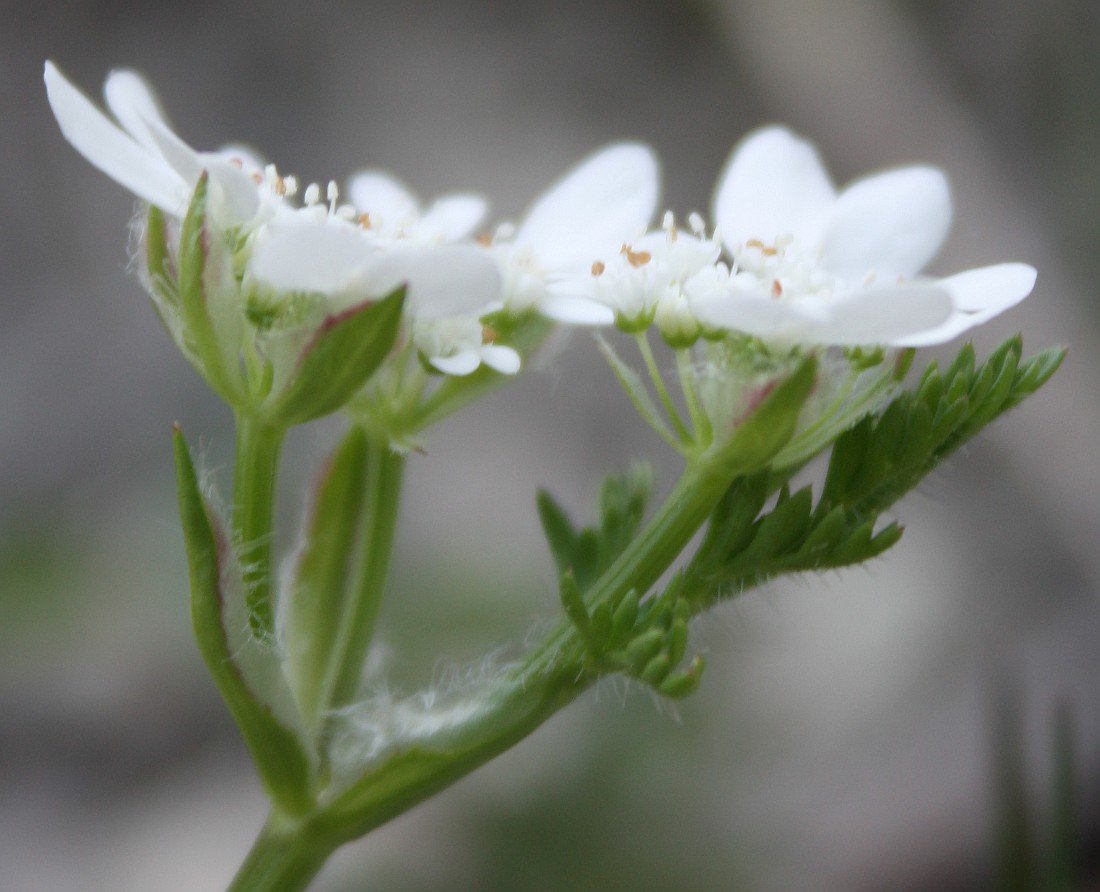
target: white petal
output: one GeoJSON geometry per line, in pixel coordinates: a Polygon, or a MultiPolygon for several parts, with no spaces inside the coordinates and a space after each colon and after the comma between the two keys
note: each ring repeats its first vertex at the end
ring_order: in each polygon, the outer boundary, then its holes
{"type": "Polygon", "coordinates": [[[737,331],[765,338],[780,337],[786,339],[805,340],[804,334],[825,320],[824,311],[819,301],[806,301],[800,302],[777,300],[761,296],[757,292],[732,287],[723,293],[711,292],[704,296],[689,300],[690,311],[703,325],[737,331]]]}
{"type": "Polygon", "coordinates": [[[481,363],[481,358],[477,351],[470,349],[445,357],[429,357],[428,360],[431,365],[440,371],[453,376],[466,376],[475,371],[481,363]]]}
{"type": "Polygon", "coordinates": [[[392,251],[367,267],[358,278],[356,287],[369,295],[389,293],[404,283],[408,285],[407,309],[418,318],[430,319],[482,314],[490,304],[500,299],[501,279],[497,266],[488,253],[475,247],[458,246],[412,247],[392,251]]]}
{"type": "Polygon", "coordinates": [[[136,140],[147,148],[159,152],[149,133],[146,121],[155,120],[167,128],[168,124],[159,106],[157,99],[142,77],[135,72],[127,70],[119,70],[110,73],[104,85],[104,94],[108,107],[121,124],[136,140]]]}
{"type": "Polygon", "coordinates": [[[173,215],[179,214],[185,202],[184,185],[169,165],[155,153],[142,146],[112,122],[72,85],[51,62],[46,62],[44,76],[49,102],[64,136],[88,161],[143,200],[173,215]]]}
{"type": "Polygon", "coordinates": [[[620,143],[604,149],[589,157],[541,196],[530,209],[516,234],[515,244],[530,247],[546,272],[585,269],[602,254],[613,252],[642,233],[656,210],[659,188],[658,163],[652,150],[642,144],[620,143]]]}
{"type": "Polygon", "coordinates": [[[714,218],[724,242],[731,249],[750,239],[758,239],[770,244],[777,236],[789,234],[814,242],[821,219],[831,206],[835,196],[833,185],[813,145],[781,127],[768,127],[749,135],[732,153],[719,179],[714,198],[714,218]]]}
{"type": "Polygon", "coordinates": [[[956,312],[944,323],[927,331],[895,341],[895,345],[920,347],[944,343],[989,320],[1003,311],[1023,300],[1030,292],[1034,284],[1036,274],[1033,268],[1025,264],[1009,263],[969,271],[941,280],[939,284],[949,292],[955,302],[956,312]]]}
{"type": "Polygon", "coordinates": [[[519,372],[521,365],[521,358],[518,352],[512,348],[503,345],[487,344],[482,347],[480,353],[481,362],[498,372],[507,375],[513,375],[519,372]]]}
{"type": "Polygon", "coordinates": [[[612,309],[602,303],[582,297],[550,293],[539,302],[538,311],[550,319],[563,323],[588,326],[601,326],[614,324],[615,315],[612,309]]]}
{"type": "Polygon", "coordinates": [[[217,184],[216,205],[222,213],[221,225],[234,226],[249,220],[258,210],[260,202],[259,187],[249,172],[239,167],[218,153],[198,153],[167,127],[160,119],[145,121],[149,138],[163,157],[192,190],[204,170],[208,172],[212,183],[217,184]]]}
{"type": "Polygon", "coordinates": [[[482,221],[486,215],[488,208],[487,202],[480,196],[469,194],[457,194],[443,197],[434,202],[420,219],[418,227],[433,236],[437,236],[446,242],[453,242],[468,236],[482,221]]]}
{"type": "Polygon", "coordinates": [[[952,214],[949,186],[942,172],[931,167],[909,167],[875,175],[856,181],[841,193],[825,225],[822,264],[828,270],[851,281],[859,279],[872,269],[882,278],[909,277],[920,271],[938,251],[948,233],[952,214]]]}
{"type": "Polygon", "coordinates": [[[377,217],[382,223],[398,223],[406,217],[419,212],[419,203],[415,197],[399,180],[381,171],[363,171],[353,176],[349,182],[349,194],[351,201],[360,213],[366,213],[377,217]]]}
{"type": "Polygon", "coordinates": [[[1022,263],[1005,263],[966,271],[941,279],[940,284],[950,292],[957,308],[969,312],[986,312],[999,313],[1017,304],[1030,294],[1035,284],[1037,273],[1033,267],[1022,263]]]}
{"type": "Polygon", "coordinates": [[[357,228],[326,223],[291,222],[272,227],[256,244],[249,263],[249,274],[258,281],[280,290],[314,292],[331,294],[353,288],[361,272],[375,256],[369,245],[357,228]]]}
{"type": "Polygon", "coordinates": [[[817,343],[854,346],[908,343],[908,338],[940,325],[951,316],[953,304],[947,290],[932,282],[914,282],[870,287],[834,296],[828,304],[828,319],[814,330],[814,339],[817,343]]]}

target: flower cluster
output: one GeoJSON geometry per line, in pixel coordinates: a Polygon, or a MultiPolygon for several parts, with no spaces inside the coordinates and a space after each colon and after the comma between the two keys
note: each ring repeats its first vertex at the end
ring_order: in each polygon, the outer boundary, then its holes
{"type": "Polygon", "coordinates": [[[837,192],[813,147],[779,126],[751,133],[733,153],[719,179],[714,198],[715,231],[708,237],[704,220],[695,213],[689,219],[691,235],[679,231],[671,214],[666,214],[660,231],[647,232],[610,255],[595,254],[588,276],[564,276],[554,283],[557,317],[574,323],[611,322],[628,331],[654,323],[674,347],[701,336],[737,332],[780,344],[921,346],[948,341],[1025,298],[1034,284],[1035,269],[1018,263],[996,265],[936,280],[917,276],[945,241],[952,214],[947,181],[939,169],[908,167],[868,176],[837,192]],[[559,312],[565,301],[583,310],[559,312]]]}
{"type": "Polygon", "coordinates": [[[937,279],[919,275],[946,238],[952,213],[948,186],[941,171],[922,165],[873,174],[837,192],[812,145],[777,126],[750,134],[732,153],[715,190],[712,228],[694,212],[681,228],[670,211],[653,227],[659,196],[658,164],[652,150],[640,144],[618,143],[595,153],[544,193],[517,224],[500,224],[491,235],[477,235],[488,208],[481,196],[463,193],[444,196],[425,208],[401,182],[378,170],[352,176],[343,201],[336,182],[305,187],[241,148],[197,152],[172,133],[144,81],[130,71],[114,72],[105,83],[107,117],[47,62],[45,78],[51,104],[65,137],[90,161],[152,208],[143,231],[147,287],[182,350],[223,396],[237,407],[294,403],[285,393],[329,332],[398,293],[402,304],[398,327],[325,404],[325,412],[346,404],[382,363],[393,369],[415,354],[420,372],[462,378],[484,367],[496,374],[515,375],[531,345],[514,336],[519,320],[532,317],[581,326],[609,326],[641,336],[652,326],[675,351],[686,351],[702,340],[725,354],[839,348],[845,351],[922,346],[950,340],[1025,298],[1034,284],[1033,268],[1010,262],[937,279]]]}

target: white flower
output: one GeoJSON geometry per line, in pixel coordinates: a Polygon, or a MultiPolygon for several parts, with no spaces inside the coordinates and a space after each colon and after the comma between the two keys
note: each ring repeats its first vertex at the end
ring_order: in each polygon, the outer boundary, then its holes
{"type": "Polygon", "coordinates": [[[217,189],[216,201],[221,223],[227,227],[248,223],[261,213],[266,200],[275,195],[266,176],[248,162],[252,159],[240,152],[197,152],[173,134],[158,110],[157,102],[142,79],[134,71],[113,71],[104,86],[106,101],[121,127],[101,112],[61,74],[51,62],[46,61],[44,75],[49,102],[64,136],[88,161],[143,200],[172,216],[182,217],[201,173],[206,170],[217,189]]]}
{"type": "Polygon", "coordinates": [[[689,235],[676,228],[672,213],[665,213],[661,231],[648,233],[628,244],[623,242],[612,253],[597,257],[583,275],[559,276],[551,286],[555,298],[572,311],[565,319],[576,324],[606,324],[613,321],[624,330],[641,330],[655,320],[661,332],[675,340],[694,340],[700,328],[690,312],[685,294],[700,288],[722,270],[729,271],[717,262],[722,246],[706,237],[701,219],[694,213],[690,219],[696,234],[689,235]]]}
{"type": "Polygon", "coordinates": [[[692,312],[706,325],[739,331],[773,340],[843,345],[918,346],[946,341],[1017,303],[1029,294],[1036,278],[1034,268],[1013,262],[984,268],[937,280],[914,278],[941,247],[950,226],[951,204],[947,181],[938,169],[916,166],[881,172],[856,181],[837,194],[813,146],[780,127],[768,127],[749,136],[733,153],[719,181],[714,203],[717,227],[734,264],[727,284],[690,296],[692,312]]]}
{"type": "Polygon", "coordinates": [[[406,240],[420,244],[442,244],[453,243],[469,236],[482,221],[487,211],[487,203],[481,196],[463,193],[444,196],[436,200],[423,212],[415,196],[400,181],[381,171],[362,171],[352,177],[349,183],[349,196],[357,210],[359,222],[371,234],[381,240],[406,240]]]}
{"type": "Polygon", "coordinates": [[[601,256],[613,256],[623,244],[643,234],[656,209],[659,187],[658,163],[651,149],[637,143],[618,143],[603,149],[586,159],[538,198],[513,233],[503,230],[492,247],[504,279],[504,300],[507,307],[518,312],[533,307],[555,320],[573,322],[610,322],[610,310],[592,301],[578,300],[574,294],[556,292],[554,282],[564,277],[588,274],[593,262],[601,256]]]}
{"type": "Polygon", "coordinates": [[[476,317],[420,319],[414,327],[414,343],[430,364],[439,371],[452,376],[464,376],[476,371],[482,363],[502,374],[513,375],[519,371],[521,363],[520,355],[512,348],[492,343],[493,334],[476,317]]]}
{"type": "MultiPolygon", "coordinates": [[[[210,295],[209,306],[244,308],[257,300],[277,314],[285,312],[292,327],[302,315],[302,303],[289,298],[301,294],[323,309],[322,318],[407,285],[406,312],[415,327],[420,320],[461,319],[479,325],[477,318],[500,300],[500,276],[495,262],[476,246],[450,244],[468,233],[484,216],[485,201],[473,195],[455,195],[440,200],[421,216],[413,196],[393,179],[374,173],[364,173],[352,180],[353,197],[363,208],[338,203],[339,191],[331,181],[324,193],[316,183],[305,189],[301,207],[287,200],[298,192],[295,179],[279,176],[273,165],[264,166],[245,150],[231,149],[215,153],[194,151],[168,128],[151,91],[135,72],[114,71],[105,82],[106,101],[118,124],[102,113],[47,61],[44,74],[49,100],[64,135],[90,162],[145,201],[177,219],[183,217],[204,171],[210,183],[206,226],[219,234],[218,243],[234,246],[224,263],[240,273],[207,277],[208,283],[219,282],[218,294],[210,295]]],[[[179,315],[157,292],[154,270],[147,280],[170,329],[190,356],[179,315]]],[[[510,357],[500,358],[505,348],[485,345],[486,363],[504,369],[511,366],[510,357]]],[[[240,338],[240,323],[230,320],[216,333],[220,341],[240,338]]],[[[465,355],[461,346],[441,343],[442,356],[465,355]]],[[[223,355],[234,355],[238,347],[226,342],[223,355]]],[[[306,313],[307,326],[318,318],[317,313],[306,313]]]]}

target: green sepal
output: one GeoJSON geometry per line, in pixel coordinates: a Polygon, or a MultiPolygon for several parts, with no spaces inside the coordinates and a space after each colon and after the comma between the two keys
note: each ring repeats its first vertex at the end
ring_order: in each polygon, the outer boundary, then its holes
{"type": "Polygon", "coordinates": [[[208,302],[206,268],[210,247],[206,219],[208,200],[208,174],[204,171],[199,179],[181,226],[179,246],[178,271],[179,299],[185,339],[201,372],[213,389],[232,405],[237,405],[239,397],[223,361],[216,329],[208,302]]]}
{"type": "Polygon", "coordinates": [[[363,302],[345,311],[328,316],[320,325],[298,356],[297,363],[286,381],[277,387],[277,397],[263,408],[264,413],[272,422],[288,426],[300,424],[334,412],[346,404],[381,364],[392,349],[400,330],[406,290],[402,287],[382,299],[363,302]]]}
{"type": "Polygon", "coordinates": [[[171,279],[171,273],[169,268],[170,254],[168,246],[166,221],[163,212],[158,208],[151,205],[147,214],[145,231],[146,267],[150,282],[158,297],[169,302],[178,309],[178,297],[173,290],[163,286],[171,279]]]}
{"type": "Polygon", "coordinates": [[[185,539],[191,585],[191,615],[198,648],[212,677],[235,720],[252,755],[265,788],[281,810],[289,814],[303,814],[312,808],[311,781],[311,761],[297,734],[276,716],[274,707],[249,685],[242,659],[242,648],[231,645],[227,613],[229,606],[225,564],[232,554],[229,538],[217,523],[200,489],[197,476],[182,432],[176,427],[173,434],[180,512],[185,539]]]}
{"type": "Polygon", "coordinates": [[[303,543],[282,605],[281,626],[285,649],[286,674],[306,727],[313,729],[330,706],[339,666],[333,664],[340,653],[339,644],[354,583],[352,562],[361,521],[361,501],[366,478],[367,438],[361,430],[352,428],[337,449],[317,486],[310,520],[302,538],[303,543]]]}
{"type": "Polygon", "coordinates": [[[813,355],[804,358],[793,373],[777,384],[762,401],[737,427],[733,435],[727,442],[708,451],[701,459],[709,465],[722,468],[729,478],[750,473],[766,465],[793,436],[802,409],[813,388],[817,378],[817,361],[813,355]]]}

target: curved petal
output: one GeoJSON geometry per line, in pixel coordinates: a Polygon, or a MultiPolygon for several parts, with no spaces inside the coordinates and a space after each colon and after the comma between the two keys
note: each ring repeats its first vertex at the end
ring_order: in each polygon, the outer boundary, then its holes
{"type": "Polygon", "coordinates": [[[411,247],[392,251],[366,267],[357,278],[356,287],[368,295],[389,293],[404,283],[409,287],[406,306],[415,317],[427,319],[479,315],[491,304],[500,298],[501,278],[496,264],[485,251],[471,246],[443,246],[439,247],[411,247]]]}
{"type": "Polygon", "coordinates": [[[482,347],[480,353],[481,362],[499,373],[506,375],[514,375],[518,373],[521,367],[521,358],[518,352],[510,347],[493,344],[487,344],[482,347]]]}
{"type": "Polygon", "coordinates": [[[606,148],[589,157],[541,196],[529,210],[516,234],[515,244],[530,247],[545,271],[565,271],[587,268],[599,255],[613,252],[642,233],[656,210],[659,188],[658,162],[651,148],[638,143],[619,143],[606,148]]]}
{"type": "Polygon", "coordinates": [[[140,198],[172,215],[178,215],[187,201],[184,184],[169,165],[156,153],[141,145],[112,122],[69,82],[51,62],[45,63],[44,77],[49,102],[64,136],[89,162],[140,198]]]}
{"type": "Polygon", "coordinates": [[[940,284],[950,292],[957,308],[967,312],[991,312],[988,318],[1017,304],[1030,294],[1036,281],[1037,271],[1029,265],[1021,263],[1006,263],[970,270],[941,279],[940,284]]]}
{"type": "Polygon", "coordinates": [[[104,84],[104,95],[109,109],[126,130],[141,144],[153,151],[159,151],[148,130],[147,121],[156,120],[165,127],[169,126],[154,94],[142,77],[135,72],[128,70],[117,70],[110,73],[104,84]]]}
{"type": "Polygon", "coordinates": [[[834,296],[827,306],[827,319],[819,326],[815,327],[813,340],[818,343],[848,346],[879,345],[908,343],[907,338],[938,326],[951,316],[953,305],[949,293],[936,282],[915,282],[874,286],[834,296]]]}
{"type": "Polygon", "coordinates": [[[758,239],[770,244],[777,236],[791,234],[804,239],[814,240],[820,220],[828,211],[835,198],[833,185],[813,145],[781,127],[768,127],[750,134],[733,151],[719,179],[714,198],[714,219],[724,243],[731,249],[751,239],[758,239]]]}
{"type": "Polygon", "coordinates": [[[433,367],[446,374],[461,377],[475,372],[481,363],[481,358],[476,350],[468,349],[446,357],[428,357],[428,361],[433,367]]]}
{"type": "Polygon", "coordinates": [[[939,284],[949,292],[955,302],[956,310],[944,323],[929,330],[896,341],[894,345],[919,347],[944,343],[987,321],[1026,298],[1033,287],[1036,275],[1035,269],[1025,264],[1009,263],[972,270],[941,280],[939,284]]]}
{"type": "Polygon", "coordinates": [[[219,153],[200,153],[193,149],[172,131],[159,119],[145,120],[148,135],[156,149],[189,188],[193,188],[204,170],[208,172],[212,181],[218,185],[220,192],[218,197],[222,202],[221,210],[227,217],[219,221],[224,225],[237,225],[250,219],[258,211],[260,203],[259,185],[252,179],[252,175],[219,153]]]}
{"type": "Polygon", "coordinates": [[[825,224],[822,243],[822,266],[853,283],[872,270],[881,278],[909,277],[920,271],[933,257],[945,240],[951,223],[952,209],[949,189],[944,173],[929,167],[908,167],[863,178],[848,186],[838,198],[825,224]]]}
{"type": "Polygon", "coordinates": [[[410,215],[419,213],[419,203],[415,196],[397,179],[381,171],[371,170],[358,173],[349,180],[349,197],[359,212],[375,216],[383,223],[395,223],[410,215]]]}
{"type": "Polygon", "coordinates": [[[440,198],[432,204],[420,219],[418,228],[424,231],[430,236],[439,238],[445,242],[453,242],[468,236],[482,221],[487,213],[488,205],[483,197],[471,194],[457,194],[440,198]]]}
{"type": "Polygon", "coordinates": [[[314,292],[331,294],[352,288],[361,272],[375,255],[359,230],[352,226],[342,226],[327,222],[314,223],[292,222],[272,227],[254,247],[247,270],[256,281],[280,290],[314,292]]]}

